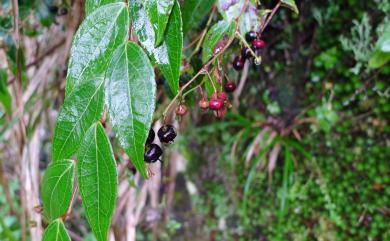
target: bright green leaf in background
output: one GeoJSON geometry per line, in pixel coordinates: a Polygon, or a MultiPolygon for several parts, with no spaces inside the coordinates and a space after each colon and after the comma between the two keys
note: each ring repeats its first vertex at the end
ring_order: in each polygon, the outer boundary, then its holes
{"type": "Polygon", "coordinates": [[[115,160],[110,142],[105,133],[104,129],[100,123],[94,123],[87,132],[78,154],[77,171],[77,179],[85,213],[88,221],[94,234],[98,241],[107,241],[109,229],[116,202],[118,179],[115,160]]]}
{"type": "Polygon", "coordinates": [[[50,164],[45,173],[42,183],[43,184],[42,191],[42,195],[43,209],[45,217],[50,221],[52,221],[60,217],[66,213],[69,207],[72,195],[73,190],[74,174],[74,162],[71,160],[62,160],[50,164]]]}
{"type": "Polygon", "coordinates": [[[151,125],[155,108],[155,96],[156,88],[154,72],[153,68],[147,56],[139,46],[134,43],[129,42],[128,44],[118,48],[113,55],[106,76],[106,97],[110,118],[113,128],[120,143],[137,169],[145,178],[147,177],[144,164],[144,147],[151,125]]]}
{"type": "Polygon", "coordinates": [[[61,159],[70,158],[78,149],[85,133],[92,124],[101,118],[104,106],[104,97],[103,78],[92,78],[78,85],[70,95],[66,97],[62,108],[57,119],[52,147],[52,158],[54,162],[61,159]]]}
{"type": "Polygon", "coordinates": [[[299,14],[299,10],[295,2],[295,0],[281,0],[282,6],[284,6],[290,9],[296,13],[297,14],[299,14]]]}
{"type": "Polygon", "coordinates": [[[197,26],[202,19],[204,17],[205,17],[212,7],[215,2],[215,0],[185,0],[184,3],[182,12],[183,24],[183,32],[186,33],[190,30],[197,26]]]}
{"type": "Polygon", "coordinates": [[[42,241],[71,241],[63,222],[61,220],[57,219],[51,223],[50,224],[46,229],[43,235],[43,237],[42,241]]]}
{"type": "MultiPolygon", "coordinates": [[[[229,23],[229,22],[222,20],[221,20],[213,26],[211,28],[206,35],[203,43],[202,50],[202,62],[206,62],[219,50],[216,50],[216,46],[218,42],[223,41],[227,42],[233,35],[234,34],[235,26],[235,22],[233,21],[229,23]]],[[[224,46],[219,46],[218,48],[225,46],[223,45],[224,46]]]]}
{"type": "Polygon", "coordinates": [[[111,4],[109,3],[123,2],[123,0],[86,0],[85,3],[85,11],[86,15],[88,15],[92,13],[94,11],[100,7],[104,5],[111,4]]]}
{"type": "Polygon", "coordinates": [[[158,48],[155,48],[156,37],[151,23],[148,18],[141,0],[129,1],[130,12],[133,23],[133,27],[137,36],[139,41],[151,57],[154,63],[156,63],[166,79],[173,94],[178,93],[179,87],[180,70],[182,53],[183,43],[182,22],[181,18],[180,7],[177,1],[175,1],[167,27],[164,40],[158,48]]]}
{"type": "Polygon", "coordinates": [[[83,81],[88,79],[92,76],[96,77],[103,76],[107,67],[108,62],[111,57],[113,51],[127,40],[128,34],[128,11],[125,3],[114,3],[103,6],[98,9],[91,14],[84,20],[76,34],[73,41],[68,68],[68,73],[66,83],[66,92],[68,96],[71,93],[76,85],[83,81]]]}
{"type": "Polygon", "coordinates": [[[4,69],[0,69],[0,101],[3,105],[5,109],[8,113],[11,113],[12,111],[12,98],[9,92],[8,87],[8,83],[7,73],[4,69]]]}
{"type": "Polygon", "coordinates": [[[171,12],[172,8],[174,4],[175,0],[145,0],[144,5],[155,33],[155,46],[158,47],[163,40],[166,28],[171,12]]]}
{"type": "Polygon", "coordinates": [[[390,25],[385,28],[385,29],[383,33],[379,38],[376,44],[374,52],[370,60],[369,61],[369,67],[372,68],[378,68],[384,65],[388,62],[390,61],[390,25]]]}

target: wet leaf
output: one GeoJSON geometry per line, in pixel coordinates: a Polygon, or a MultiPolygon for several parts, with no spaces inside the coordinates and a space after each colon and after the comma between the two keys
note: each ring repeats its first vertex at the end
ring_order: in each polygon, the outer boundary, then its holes
{"type": "Polygon", "coordinates": [[[101,124],[96,122],[89,129],[86,134],[78,154],[77,171],[77,178],[85,214],[97,241],[108,241],[108,233],[113,213],[115,208],[117,193],[118,177],[117,175],[116,164],[111,145],[101,124]]]}
{"type": "Polygon", "coordinates": [[[144,5],[155,33],[156,38],[155,39],[155,46],[159,46],[162,41],[163,41],[164,35],[169,18],[172,8],[174,4],[175,0],[145,0],[144,5]]]}
{"type": "Polygon", "coordinates": [[[53,221],[46,229],[43,235],[42,241],[71,241],[63,222],[59,219],[53,221]]]}
{"type": "Polygon", "coordinates": [[[122,46],[116,50],[110,62],[106,77],[106,98],[110,116],[114,130],[122,147],[124,148],[130,159],[142,176],[147,177],[144,164],[144,153],[145,143],[151,126],[155,105],[155,96],[156,88],[154,72],[153,68],[147,56],[139,46],[134,43],[130,42],[122,46]]]}
{"type": "Polygon", "coordinates": [[[94,11],[100,7],[104,5],[111,4],[109,3],[123,2],[123,0],[86,0],[85,3],[85,11],[86,15],[88,15],[92,13],[94,11]]]}

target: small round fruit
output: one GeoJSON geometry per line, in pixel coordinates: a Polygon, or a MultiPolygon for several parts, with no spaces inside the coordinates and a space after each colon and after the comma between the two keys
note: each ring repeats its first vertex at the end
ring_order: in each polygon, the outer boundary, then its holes
{"type": "Polygon", "coordinates": [[[186,105],[182,104],[181,103],[178,107],[177,105],[176,111],[175,111],[177,115],[182,116],[184,116],[188,111],[188,109],[186,105]]]}
{"type": "Polygon", "coordinates": [[[154,140],[155,136],[155,133],[153,129],[150,129],[146,142],[146,144],[152,144],[154,140]]]}
{"type": "Polygon", "coordinates": [[[236,56],[233,61],[233,68],[237,71],[241,71],[243,68],[245,63],[245,59],[244,59],[240,56],[236,56]]]}
{"type": "Polygon", "coordinates": [[[245,47],[245,48],[242,49],[241,53],[241,57],[244,59],[248,59],[253,56],[252,55],[252,54],[250,49],[245,47]]]}
{"type": "Polygon", "coordinates": [[[220,99],[211,99],[209,102],[209,108],[213,110],[219,110],[223,107],[224,103],[224,100],[220,99]]]}
{"type": "Polygon", "coordinates": [[[225,108],[223,108],[219,110],[214,111],[214,115],[218,118],[220,118],[220,119],[224,117],[227,111],[227,108],[223,107],[225,108]]]}
{"type": "Polygon", "coordinates": [[[173,126],[171,125],[165,125],[159,129],[157,134],[159,138],[162,143],[172,143],[177,135],[175,130],[173,126]]]}
{"type": "Polygon", "coordinates": [[[144,161],[147,163],[153,163],[157,161],[162,156],[163,152],[161,148],[161,147],[156,144],[152,144],[148,146],[147,147],[144,154],[144,161]]]}
{"type": "Polygon", "coordinates": [[[205,99],[201,99],[198,103],[199,107],[202,109],[207,109],[209,106],[209,101],[208,101],[205,99]]]}
{"type": "Polygon", "coordinates": [[[218,92],[218,99],[222,99],[224,101],[228,100],[227,99],[227,94],[226,93],[222,91],[223,92],[218,92]]]}
{"type": "Polygon", "coordinates": [[[256,50],[264,48],[266,44],[263,40],[257,39],[253,41],[252,44],[253,48],[256,50]]]}
{"type": "Polygon", "coordinates": [[[226,83],[225,83],[224,87],[225,91],[229,93],[234,92],[236,88],[236,84],[234,82],[230,81],[226,83]]]}
{"type": "Polygon", "coordinates": [[[253,31],[250,31],[245,34],[245,38],[247,42],[251,42],[255,40],[257,37],[257,33],[253,31]]]}

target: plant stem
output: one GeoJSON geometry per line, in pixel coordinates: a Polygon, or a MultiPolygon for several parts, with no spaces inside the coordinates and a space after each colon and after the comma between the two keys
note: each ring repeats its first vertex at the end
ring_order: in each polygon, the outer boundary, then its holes
{"type": "Polygon", "coordinates": [[[257,55],[252,49],[251,47],[247,42],[243,36],[238,32],[236,32],[236,35],[239,39],[245,46],[246,47],[250,50],[250,52],[254,58],[256,58],[257,61],[261,61],[261,58],[258,56],[257,55]]]}
{"type": "Polygon", "coordinates": [[[279,1],[276,6],[272,9],[272,11],[269,16],[266,20],[264,25],[262,26],[260,34],[261,34],[268,25],[276,12],[279,8],[281,5],[281,1],[279,1]]]}
{"type": "MultiPolygon", "coordinates": [[[[165,121],[166,115],[169,110],[173,104],[183,92],[199,75],[203,74],[214,61],[229,48],[235,38],[235,35],[233,35],[226,44],[220,52],[219,52],[215,55],[199,70],[197,74],[194,75],[192,79],[183,86],[167,106],[162,115],[163,119],[163,121],[165,121]]],[[[236,26],[235,33],[239,32],[239,20],[248,7],[249,3],[250,0],[246,0],[242,9],[239,15],[235,18],[236,26]]]]}

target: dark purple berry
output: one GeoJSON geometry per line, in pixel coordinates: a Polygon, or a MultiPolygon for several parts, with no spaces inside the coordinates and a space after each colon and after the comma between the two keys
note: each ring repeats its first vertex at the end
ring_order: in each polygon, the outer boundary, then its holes
{"type": "Polygon", "coordinates": [[[152,144],[148,146],[147,145],[144,155],[144,161],[147,163],[153,163],[157,161],[162,156],[163,152],[161,148],[161,147],[156,144],[152,144]]]}
{"type": "Polygon", "coordinates": [[[257,39],[253,41],[252,44],[252,45],[255,50],[262,49],[264,48],[266,44],[263,40],[257,39]]]}
{"type": "Polygon", "coordinates": [[[165,125],[159,129],[157,134],[159,138],[162,143],[172,143],[177,135],[175,130],[173,126],[171,125],[165,125]]]}
{"type": "Polygon", "coordinates": [[[146,142],[146,144],[152,144],[154,140],[155,136],[155,133],[153,129],[150,129],[146,142]]]}
{"type": "Polygon", "coordinates": [[[250,43],[256,39],[257,37],[257,33],[253,31],[250,31],[246,33],[245,36],[246,41],[250,43]]]}
{"type": "Polygon", "coordinates": [[[240,56],[236,56],[234,59],[232,65],[233,63],[233,68],[237,71],[241,71],[243,68],[245,63],[245,59],[244,59],[240,56]]]}
{"type": "Polygon", "coordinates": [[[236,84],[234,82],[230,81],[226,83],[225,83],[224,87],[225,91],[229,93],[234,92],[236,88],[236,84]]]}
{"type": "Polygon", "coordinates": [[[244,59],[248,59],[253,56],[252,55],[252,54],[250,49],[245,47],[245,48],[242,49],[241,54],[242,58],[244,59]]]}

